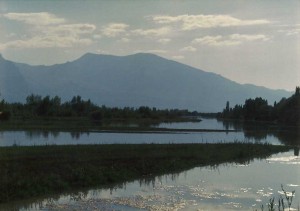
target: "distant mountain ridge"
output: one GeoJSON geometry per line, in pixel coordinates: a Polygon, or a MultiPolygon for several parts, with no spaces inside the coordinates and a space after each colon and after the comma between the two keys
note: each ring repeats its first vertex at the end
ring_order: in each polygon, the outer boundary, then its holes
{"type": "Polygon", "coordinates": [[[131,107],[146,106],[161,108],[175,108],[195,110],[202,112],[214,112],[221,111],[224,107],[227,100],[232,104],[242,104],[248,98],[253,98],[258,96],[266,99],[270,102],[278,101],[283,97],[288,97],[292,93],[282,90],[272,90],[264,87],[260,87],[252,85],[242,85],[227,79],[219,75],[203,71],[199,69],[151,54],[141,53],[125,56],[100,55],[88,53],[74,61],[48,66],[33,66],[14,62],[6,60],[0,55],[0,87],[1,97],[10,102],[24,102],[26,97],[30,94],[48,95],[53,96],[58,95],[64,100],[70,100],[72,96],[79,95],[86,99],[90,99],[98,105],[115,106],[122,107],[127,106],[131,107]]]}

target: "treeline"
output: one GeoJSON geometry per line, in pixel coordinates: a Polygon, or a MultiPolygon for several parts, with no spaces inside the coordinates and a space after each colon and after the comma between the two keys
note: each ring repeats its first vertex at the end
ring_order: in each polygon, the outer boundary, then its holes
{"type": "Polygon", "coordinates": [[[259,97],[254,99],[247,99],[243,105],[235,105],[232,109],[230,106],[228,101],[225,108],[222,113],[218,113],[217,117],[225,119],[236,119],[250,121],[269,121],[287,124],[290,125],[300,125],[300,87],[296,87],[295,94],[288,98],[282,98],[279,102],[275,102],[273,106],[268,104],[267,100],[263,99],[259,97]]]}
{"type": "Polygon", "coordinates": [[[29,118],[42,117],[88,117],[95,121],[98,121],[114,119],[149,119],[158,120],[162,119],[169,120],[197,115],[197,112],[189,112],[188,110],[170,109],[163,109],[151,108],[146,106],[142,106],[138,108],[128,107],[121,108],[115,107],[112,108],[104,106],[99,106],[88,100],[84,100],[79,96],[75,96],[69,101],[62,103],[61,98],[57,96],[53,97],[48,96],[44,97],[32,94],[26,98],[26,103],[8,103],[3,100],[0,103],[0,120],[7,120],[13,117],[29,118]]]}

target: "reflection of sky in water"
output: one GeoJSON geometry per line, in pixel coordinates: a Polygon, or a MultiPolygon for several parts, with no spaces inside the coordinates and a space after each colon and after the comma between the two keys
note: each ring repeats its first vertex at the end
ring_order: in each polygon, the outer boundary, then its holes
{"type": "Polygon", "coordinates": [[[138,181],[128,183],[121,187],[113,189],[102,189],[89,191],[86,196],[81,199],[70,201],[70,197],[64,197],[59,200],[52,203],[43,203],[48,208],[53,208],[53,210],[140,210],[252,210],[260,210],[260,207],[263,203],[265,207],[271,197],[273,197],[277,200],[281,193],[281,183],[287,191],[295,190],[296,194],[293,203],[294,209],[300,201],[300,168],[299,157],[292,156],[293,152],[275,155],[271,159],[263,160],[256,160],[250,164],[244,165],[235,164],[221,165],[217,167],[205,167],[197,168],[175,175],[168,175],[157,177],[154,182],[142,183],[138,181]]]}
{"type": "Polygon", "coordinates": [[[264,130],[255,131],[251,130],[246,132],[242,131],[241,124],[229,122],[224,123],[215,119],[204,119],[200,122],[170,123],[163,123],[156,126],[161,128],[188,129],[217,129],[221,130],[228,129],[238,129],[238,132],[198,132],[176,133],[117,133],[99,132],[95,131],[91,132],[76,132],[42,131],[4,131],[0,132],[0,146],[25,145],[50,145],[54,144],[58,145],[75,144],[100,144],[123,143],[127,144],[148,143],[205,143],[228,142],[238,141],[242,142],[245,141],[278,144],[282,143],[275,135],[269,134],[264,130]]]}
{"type": "Polygon", "coordinates": [[[216,119],[212,118],[202,118],[203,121],[197,122],[184,122],[166,123],[162,123],[156,126],[156,127],[161,128],[183,129],[207,129],[218,130],[222,130],[226,129],[232,130],[236,129],[232,126],[234,125],[228,125],[227,129],[226,127],[221,121],[217,121],[216,119]]]}
{"type": "Polygon", "coordinates": [[[120,143],[127,144],[150,143],[203,143],[231,142],[236,141],[256,141],[264,143],[266,142],[275,144],[279,144],[280,142],[275,136],[269,136],[258,141],[254,139],[245,137],[243,132],[203,132],[181,133],[106,133],[108,132],[101,133],[97,132],[81,133],[60,132],[54,134],[50,132],[33,132],[29,133],[24,131],[5,131],[0,133],[0,146],[25,145],[50,145],[54,144],[58,145],[75,144],[109,144],[120,143]]]}

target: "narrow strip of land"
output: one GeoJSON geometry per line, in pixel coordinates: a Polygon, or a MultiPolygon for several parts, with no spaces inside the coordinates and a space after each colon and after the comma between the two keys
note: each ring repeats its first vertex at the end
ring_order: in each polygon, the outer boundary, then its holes
{"type": "Polygon", "coordinates": [[[6,147],[0,148],[0,203],[37,196],[44,196],[55,193],[60,193],[80,188],[94,187],[132,180],[139,178],[178,172],[198,166],[215,165],[227,162],[247,162],[255,158],[264,158],[272,154],[289,150],[290,148],[286,146],[277,146],[257,144],[245,144],[234,143],[230,144],[149,144],[121,145],[117,144],[111,145],[86,145],[64,146],[46,146],[24,147],[6,147]]]}

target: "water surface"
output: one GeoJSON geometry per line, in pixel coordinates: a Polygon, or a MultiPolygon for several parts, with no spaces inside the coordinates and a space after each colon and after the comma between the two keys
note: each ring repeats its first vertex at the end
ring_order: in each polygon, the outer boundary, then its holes
{"type": "Polygon", "coordinates": [[[245,126],[240,123],[228,122],[222,122],[215,119],[204,119],[200,122],[172,123],[163,123],[152,127],[179,129],[198,129],[227,130],[236,130],[238,131],[218,132],[154,132],[150,133],[138,132],[128,133],[115,131],[115,132],[92,131],[86,132],[70,132],[48,131],[37,130],[25,131],[0,131],[0,146],[11,146],[16,145],[21,146],[44,145],[59,145],[82,144],[129,144],[152,143],[164,144],[171,143],[208,143],[231,142],[235,141],[244,142],[252,142],[277,144],[288,144],[299,145],[299,132],[282,130],[271,130],[266,126],[261,126],[255,125],[245,126]]]}
{"type": "Polygon", "coordinates": [[[297,208],[300,198],[300,158],[294,155],[293,151],[290,152],[277,154],[267,159],[259,160],[257,159],[252,162],[243,165],[239,164],[225,164],[213,167],[199,167],[177,174],[169,175],[165,175],[158,177],[138,180],[109,188],[95,189],[71,195],[63,196],[56,200],[46,200],[37,205],[32,205],[29,210],[136,210],[237,210],[249,210],[260,209],[261,204],[265,206],[273,196],[277,200],[279,196],[284,196],[281,189],[281,183],[286,191],[290,192],[295,189],[296,193],[294,200],[293,207],[297,208]]]}
{"type": "MultiPolygon", "coordinates": [[[[300,165],[299,150],[286,153],[275,155],[268,159],[258,160],[244,165],[236,164],[225,164],[220,166],[195,168],[178,174],[168,175],[152,178],[145,178],[115,186],[65,194],[61,196],[52,196],[44,200],[39,200],[9,204],[0,206],[1,210],[127,210],[252,210],[259,209],[262,204],[266,205],[270,198],[282,195],[281,183],[287,191],[297,190],[294,200],[296,207],[300,201],[300,165]]],[[[222,122],[215,119],[203,119],[203,121],[194,123],[163,123],[152,127],[179,129],[202,129],[225,130],[237,130],[233,132],[201,132],[143,133],[139,132],[131,133],[93,131],[85,132],[36,131],[0,131],[0,146],[9,146],[18,145],[22,146],[43,145],[92,144],[107,144],[120,143],[124,144],[151,143],[214,143],[240,141],[277,144],[300,145],[299,131],[274,128],[274,126],[254,124],[243,124],[236,122],[222,122]]]]}

